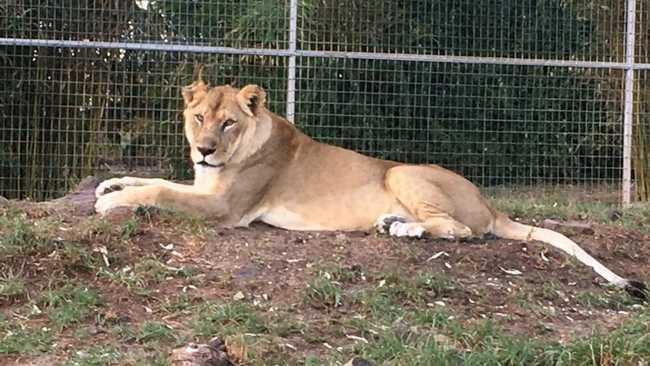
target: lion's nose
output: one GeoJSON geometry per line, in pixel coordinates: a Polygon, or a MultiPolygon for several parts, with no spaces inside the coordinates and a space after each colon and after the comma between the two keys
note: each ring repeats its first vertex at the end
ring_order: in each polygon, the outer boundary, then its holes
{"type": "Polygon", "coordinates": [[[198,146],[197,149],[204,157],[213,154],[216,150],[216,149],[208,147],[202,147],[198,146]]]}

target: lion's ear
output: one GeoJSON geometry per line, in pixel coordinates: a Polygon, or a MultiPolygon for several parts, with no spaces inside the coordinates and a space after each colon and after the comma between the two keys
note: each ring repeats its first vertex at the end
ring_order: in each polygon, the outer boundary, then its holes
{"type": "Polygon", "coordinates": [[[260,108],[265,106],[266,98],[266,94],[264,90],[260,87],[256,85],[248,85],[243,88],[240,91],[237,95],[237,99],[238,103],[243,111],[247,114],[252,117],[258,112],[260,108]]]}
{"type": "Polygon", "coordinates": [[[207,92],[208,87],[202,80],[198,80],[187,86],[182,88],[181,93],[183,97],[186,106],[190,104],[194,100],[195,100],[198,95],[203,94],[207,92]]]}

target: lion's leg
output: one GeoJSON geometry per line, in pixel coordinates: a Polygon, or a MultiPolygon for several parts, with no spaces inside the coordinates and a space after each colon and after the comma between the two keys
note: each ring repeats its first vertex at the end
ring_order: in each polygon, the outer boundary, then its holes
{"type": "Polygon", "coordinates": [[[127,187],[156,186],[166,187],[173,190],[189,192],[193,190],[191,185],[180,184],[157,178],[143,178],[126,176],[119,178],[113,178],[105,180],[98,185],[95,191],[95,196],[98,198],[104,195],[115,191],[122,190],[127,187]]]}
{"type": "Polygon", "coordinates": [[[426,232],[433,237],[450,239],[463,238],[473,235],[471,229],[467,226],[453,218],[454,207],[448,196],[430,179],[431,170],[425,166],[399,166],[390,169],[386,175],[386,186],[394,194],[398,200],[411,214],[415,218],[415,222],[404,222],[397,220],[390,224],[389,233],[396,236],[420,236],[426,232]]]}
{"type": "Polygon", "coordinates": [[[176,190],[168,186],[150,185],[148,186],[128,186],[121,190],[102,195],[98,199],[95,205],[96,212],[103,214],[114,208],[123,207],[153,206],[182,211],[192,214],[219,217],[226,215],[229,211],[226,203],[219,194],[208,194],[185,189],[181,190],[176,190]]]}

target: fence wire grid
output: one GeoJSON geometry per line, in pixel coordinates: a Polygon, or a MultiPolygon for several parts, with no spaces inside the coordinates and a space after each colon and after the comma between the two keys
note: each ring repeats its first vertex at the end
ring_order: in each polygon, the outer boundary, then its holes
{"type": "Polygon", "coordinates": [[[414,163],[438,163],[458,172],[483,187],[576,185],[586,188],[607,186],[618,192],[623,204],[650,192],[650,34],[650,4],[644,0],[284,0],[209,1],[205,0],[45,0],[41,1],[7,0],[0,7],[0,195],[13,198],[45,199],[61,195],[85,175],[134,175],[186,179],[192,175],[182,129],[180,87],[191,83],[196,65],[204,65],[204,77],[213,84],[229,83],[239,87],[254,82],[266,88],[272,111],[288,117],[313,138],[382,158],[414,163]]]}

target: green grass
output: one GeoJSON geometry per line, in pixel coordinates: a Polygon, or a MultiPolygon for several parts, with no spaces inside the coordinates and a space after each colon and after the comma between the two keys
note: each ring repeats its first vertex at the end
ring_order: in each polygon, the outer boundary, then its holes
{"type": "Polygon", "coordinates": [[[276,311],[275,316],[268,320],[269,333],[276,335],[279,337],[302,336],[306,330],[307,326],[304,322],[298,319],[293,319],[291,312],[280,312],[276,311]]]}
{"type": "Polygon", "coordinates": [[[396,271],[392,271],[375,275],[371,279],[376,288],[359,293],[356,300],[371,304],[371,308],[386,306],[390,306],[393,300],[398,299],[401,303],[413,306],[426,306],[426,304],[436,300],[443,296],[449,294],[457,288],[457,283],[443,273],[431,273],[407,274],[396,271]]]}
{"type": "Polygon", "coordinates": [[[26,296],[27,290],[26,279],[24,278],[22,273],[15,270],[12,267],[0,265],[0,299],[4,298],[8,299],[26,296]]]}
{"type": "Polygon", "coordinates": [[[138,336],[146,335],[133,327],[142,326],[140,325],[129,322],[121,322],[105,326],[105,329],[107,329],[107,333],[111,335],[113,339],[122,344],[135,344],[138,340],[138,336]]]}
{"type": "Polygon", "coordinates": [[[612,332],[594,334],[590,337],[574,341],[565,348],[556,344],[552,349],[544,351],[544,357],[548,360],[547,364],[586,364],[607,364],[607,362],[621,364],[638,364],[642,361],[650,359],[650,335],[648,328],[650,317],[647,312],[630,321],[612,332]]]}
{"type": "Polygon", "coordinates": [[[168,266],[164,264],[157,259],[153,258],[146,258],[134,264],[133,272],[137,279],[145,286],[162,283],[166,278],[173,278],[177,276],[183,276],[184,274],[181,269],[176,269],[173,267],[168,266]]]}
{"type": "Polygon", "coordinates": [[[163,310],[169,313],[174,313],[191,310],[192,304],[192,298],[186,293],[181,293],[176,296],[172,297],[166,297],[161,305],[163,310]]]}
{"type": "Polygon", "coordinates": [[[343,266],[337,263],[327,262],[322,262],[313,266],[314,272],[320,276],[326,276],[335,281],[342,283],[350,283],[365,279],[365,275],[362,268],[358,265],[348,266],[343,266]]]}
{"type": "Polygon", "coordinates": [[[148,206],[139,206],[134,213],[134,219],[138,220],[140,224],[145,223],[150,223],[154,222],[167,224],[173,227],[180,232],[190,232],[196,235],[203,235],[209,228],[204,217],[197,216],[180,211],[164,208],[160,208],[148,206]]]}
{"type": "Polygon", "coordinates": [[[0,217],[0,257],[16,256],[34,254],[35,251],[46,248],[50,241],[43,235],[35,230],[33,225],[20,215],[14,215],[7,217],[0,217]]]}
{"type": "Polygon", "coordinates": [[[123,240],[127,240],[135,236],[138,232],[140,224],[138,217],[133,217],[120,225],[120,238],[123,240]]]}
{"type": "Polygon", "coordinates": [[[638,230],[645,233],[650,233],[650,204],[638,204],[625,208],[621,208],[608,197],[602,198],[597,195],[587,200],[579,194],[554,190],[545,190],[541,192],[512,191],[506,189],[495,192],[489,196],[494,207],[513,217],[542,220],[548,218],[553,218],[565,220],[570,219],[575,219],[593,221],[597,223],[618,226],[628,229],[638,230]]]}
{"type": "Polygon", "coordinates": [[[340,282],[334,280],[332,275],[328,272],[320,272],[316,277],[308,283],[305,292],[305,302],[315,308],[328,308],[341,306],[343,302],[343,292],[340,282]]]}
{"type": "MultiPolygon", "coordinates": [[[[268,315],[262,313],[263,310],[242,302],[221,304],[211,303],[200,305],[191,313],[195,314],[189,323],[192,329],[194,338],[204,342],[215,336],[219,336],[236,349],[241,349],[247,359],[246,365],[296,364],[292,360],[294,356],[277,346],[282,340],[277,332],[284,332],[288,335],[300,330],[296,328],[273,326],[268,315]],[[284,362],[273,362],[280,360],[284,362]]],[[[280,318],[282,322],[287,320],[284,318],[280,318]]]]}
{"type": "Polygon", "coordinates": [[[43,307],[45,312],[52,323],[59,328],[64,328],[83,321],[93,314],[101,304],[102,300],[97,292],[93,290],[82,286],[67,285],[63,287],[55,290],[47,290],[41,298],[40,303],[43,307]]]}
{"type": "Polygon", "coordinates": [[[245,333],[251,333],[255,334],[268,332],[268,326],[265,319],[258,314],[258,310],[248,304],[242,303],[216,304],[211,303],[201,305],[196,311],[196,314],[192,320],[191,325],[196,336],[208,338],[218,335],[223,336],[227,336],[245,333]]]}
{"type": "Polygon", "coordinates": [[[117,235],[114,233],[116,230],[114,224],[107,220],[99,216],[95,216],[86,221],[82,229],[80,237],[84,240],[95,242],[99,242],[103,243],[114,240],[117,235]]]}
{"type": "MultiPolygon", "coordinates": [[[[638,365],[650,358],[650,311],[638,305],[622,292],[593,290],[576,293],[559,282],[536,280],[534,285],[518,287],[503,300],[529,314],[513,329],[500,317],[494,322],[481,319],[469,306],[457,304],[465,281],[423,267],[405,268],[393,267],[377,272],[324,260],[306,269],[308,275],[297,303],[287,304],[273,297],[261,305],[248,300],[213,302],[205,298],[202,286],[215,285],[201,275],[201,265],[191,269],[170,267],[155,255],[133,259],[127,245],[133,245],[132,239],[152,224],[170,225],[181,233],[196,229],[197,236],[207,232],[207,224],[199,219],[175,216],[164,210],[143,210],[117,226],[98,218],[87,221],[77,238],[57,240],[52,220],[29,220],[19,214],[0,214],[0,276],[0,301],[6,305],[0,315],[0,356],[25,359],[47,353],[62,353],[54,345],[62,337],[69,339],[87,339],[101,330],[102,343],[89,347],[87,343],[80,349],[70,347],[64,365],[167,365],[167,355],[171,349],[189,341],[204,342],[216,335],[243,347],[247,358],[246,365],[341,365],[357,354],[380,365],[531,365],[535,366],[588,365],[638,365]],[[548,306],[565,306],[564,297],[569,297],[572,306],[599,313],[623,310],[630,313],[629,320],[613,332],[594,323],[593,334],[560,344],[548,339],[553,327],[544,328],[544,323],[562,315],[547,311],[548,306]],[[123,313],[107,315],[111,301],[126,294],[133,306],[148,306],[154,310],[144,318],[123,319],[123,313]],[[29,268],[24,266],[25,259],[40,261],[56,271],[56,278],[70,283],[61,287],[61,281],[38,282],[29,268]],[[171,282],[180,289],[174,296],[160,297],[154,290],[171,282]],[[111,266],[106,268],[100,253],[91,250],[99,245],[107,247],[111,266]],[[112,285],[111,297],[102,298],[97,290],[112,285]],[[185,293],[179,288],[192,283],[199,288],[185,293]],[[162,318],[173,319],[174,330],[162,318]],[[287,348],[284,344],[293,344],[298,350],[287,348]]],[[[550,195],[548,199],[497,198],[499,209],[527,220],[555,217],[565,219],[585,219],[643,230],[639,225],[650,222],[643,208],[635,207],[625,211],[619,221],[609,222],[610,205],[596,203],[585,204],[550,195]]],[[[478,312],[489,314],[482,294],[489,289],[472,289],[471,298],[484,308],[478,312]]],[[[405,246],[404,253],[412,250],[417,260],[418,248],[405,246]]]]}
{"type": "Polygon", "coordinates": [[[418,289],[427,291],[431,292],[432,297],[440,297],[444,296],[457,289],[458,286],[454,280],[450,278],[444,273],[439,272],[437,273],[427,273],[421,274],[416,278],[415,282],[418,289]]]}
{"type": "MultiPolygon", "coordinates": [[[[340,361],[357,354],[383,365],[574,365],[608,365],[615,360],[620,364],[632,364],[650,357],[650,338],[648,331],[650,317],[647,311],[612,333],[595,333],[589,337],[577,339],[567,345],[518,336],[490,321],[481,321],[473,323],[461,322],[455,319],[453,310],[442,307],[431,308],[424,306],[423,302],[455,289],[456,283],[442,275],[426,273],[413,277],[390,273],[374,277],[382,285],[365,289],[357,294],[355,302],[358,306],[355,312],[358,316],[344,322],[345,330],[365,339],[369,342],[358,342],[352,350],[343,351],[344,356],[334,350],[325,360],[312,357],[304,360],[305,364],[333,365],[340,361]]],[[[600,297],[597,301],[584,294],[586,305],[617,309],[629,303],[626,297],[605,302],[600,297]]],[[[540,290],[540,295],[547,297],[557,297],[554,285],[540,290]]]]}
{"type": "Polygon", "coordinates": [[[576,297],[578,303],[588,308],[617,310],[629,311],[631,307],[639,302],[625,292],[621,291],[598,293],[589,291],[580,292],[576,297]]]}
{"type": "MultiPolygon", "coordinates": [[[[461,324],[442,313],[431,312],[424,314],[418,309],[407,310],[403,308],[397,323],[391,316],[387,317],[377,314],[367,320],[368,324],[374,324],[374,332],[364,334],[370,343],[359,342],[352,352],[383,365],[535,365],[608,365],[612,364],[633,365],[650,357],[650,337],[648,333],[648,316],[633,320],[626,325],[611,333],[596,333],[592,336],[575,340],[567,345],[563,345],[553,342],[544,342],[525,336],[517,336],[489,321],[481,321],[473,325],[461,324]],[[421,322],[429,318],[432,322],[421,322]]],[[[333,361],[342,357],[332,354],[329,359],[333,361]]]]}
{"type": "Polygon", "coordinates": [[[122,358],[122,354],[114,348],[106,345],[101,345],[99,346],[94,346],[90,348],[73,352],[72,357],[63,365],[68,366],[100,366],[117,365],[122,358]]]}
{"type": "Polygon", "coordinates": [[[103,265],[103,263],[98,254],[94,254],[89,250],[88,246],[76,243],[64,242],[61,252],[61,262],[65,264],[67,270],[82,272],[92,272],[103,265]]]}
{"type": "Polygon", "coordinates": [[[125,357],[124,364],[128,365],[139,366],[168,366],[172,365],[168,361],[169,351],[165,349],[161,350],[154,350],[145,354],[128,355],[125,357]]]}
{"type": "Polygon", "coordinates": [[[177,339],[176,333],[174,330],[163,323],[153,321],[143,323],[138,333],[137,332],[136,340],[141,343],[162,342],[171,342],[177,339]]]}
{"type": "Polygon", "coordinates": [[[107,277],[116,283],[136,292],[141,295],[147,295],[151,287],[159,284],[167,279],[176,278],[191,278],[193,274],[192,270],[188,268],[177,268],[168,266],[162,263],[158,259],[151,257],[147,257],[134,264],[133,267],[127,266],[121,269],[111,270],[103,268],[99,271],[99,274],[107,277]]]}
{"type": "MultiPolygon", "coordinates": [[[[356,316],[344,322],[345,330],[365,339],[369,342],[358,342],[352,350],[332,351],[323,361],[313,357],[305,360],[305,364],[333,365],[357,354],[383,365],[549,365],[636,365],[639,361],[650,359],[650,313],[647,309],[637,314],[623,326],[612,332],[605,332],[596,325],[592,336],[575,339],[567,345],[536,339],[525,334],[520,336],[489,321],[461,322],[455,318],[453,309],[422,306],[422,298],[413,295],[414,286],[437,284],[430,288],[434,294],[438,291],[447,291],[454,286],[445,279],[433,280],[426,274],[414,279],[401,277],[391,274],[383,277],[383,286],[365,289],[358,294],[356,316]]],[[[599,298],[594,301],[593,294],[586,294],[583,298],[587,305],[617,309],[628,304],[627,297],[606,302],[599,298]]],[[[552,286],[546,292],[555,290],[552,286]]]]}
{"type": "Polygon", "coordinates": [[[52,331],[46,328],[36,329],[16,327],[9,327],[7,322],[0,319],[0,355],[36,355],[45,353],[50,351],[54,338],[52,331]]]}

